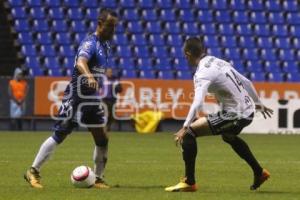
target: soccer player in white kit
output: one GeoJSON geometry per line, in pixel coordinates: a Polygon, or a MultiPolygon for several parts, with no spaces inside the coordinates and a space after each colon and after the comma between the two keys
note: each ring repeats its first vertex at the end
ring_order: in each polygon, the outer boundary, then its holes
{"type": "Polygon", "coordinates": [[[221,135],[223,140],[230,145],[239,156],[246,161],[253,171],[254,177],[254,182],[250,187],[251,191],[257,189],[265,181],[270,177],[270,173],[265,169],[262,168],[252,153],[246,142],[241,139],[238,135],[244,127],[248,126],[252,121],[256,110],[260,111],[264,117],[271,117],[273,111],[262,104],[251,82],[234,69],[231,64],[221,59],[206,54],[206,50],[200,38],[192,37],[187,39],[184,45],[184,54],[190,66],[197,67],[194,77],[194,90],[195,94],[194,99],[182,128],[175,134],[175,140],[177,144],[181,144],[183,152],[182,154],[185,165],[185,177],[176,185],[165,188],[165,190],[170,192],[185,191],[197,191],[195,176],[195,163],[197,152],[197,148],[196,137],[212,135],[221,135]],[[221,108],[219,112],[203,117],[196,119],[197,113],[203,105],[204,99],[207,92],[214,94],[221,108]]]}

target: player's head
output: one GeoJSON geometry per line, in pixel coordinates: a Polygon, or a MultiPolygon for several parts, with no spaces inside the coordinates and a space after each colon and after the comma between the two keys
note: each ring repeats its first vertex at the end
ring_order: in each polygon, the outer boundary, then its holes
{"type": "Polygon", "coordinates": [[[100,37],[101,39],[105,41],[107,40],[111,40],[113,37],[118,20],[117,14],[113,10],[107,9],[101,9],[99,16],[98,15],[98,20],[97,33],[100,37]]]}
{"type": "Polygon", "coordinates": [[[187,39],[184,44],[184,53],[189,65],[192,66],[197,66],[199,61],[206,53],[206,49],[201,39],[196,37],[191,37],[187,39]]]}

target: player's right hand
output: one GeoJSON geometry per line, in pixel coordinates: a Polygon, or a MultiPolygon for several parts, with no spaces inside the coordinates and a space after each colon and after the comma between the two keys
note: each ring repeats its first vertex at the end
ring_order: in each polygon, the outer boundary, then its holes
{"type": "Polygon", "coordinates": [[[99,88],[98,83],[93,76],[89,76],[88,79],[88,85],[89,87],[94,89],[97,90],[98,90],[98,86],[99,88]]]}
{"type": "Polygon", "coordinates": [[[266,120],[268,116],[270,118],[271,118],[273,113],[273,110],[272,109],[267,107],[263,105],[256,105],[256,110],[261,112],[266,120]]]}

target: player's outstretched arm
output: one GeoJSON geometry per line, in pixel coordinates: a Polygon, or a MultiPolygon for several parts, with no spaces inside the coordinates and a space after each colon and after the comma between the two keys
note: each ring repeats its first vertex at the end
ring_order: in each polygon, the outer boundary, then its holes
{"type": "Polygon", "coordinates": [[[88,82],[88,86],[96,90],[98,89],[98,84],[94,77],[90,71],[87,64],[88,60],[87,59],[83,57],[79,57],[77,60],[76,65],[77,68],[81,74],[87,77],[88,82]]]}
{"type": "Polygon", "coordinates": [[[271,118],[273,113],[273,110],[272,109],[267,107],[262,104],[257,104],[256,106],[256,110],[261,112],[266,120],[268,116],[270,118],[271,118]]]}

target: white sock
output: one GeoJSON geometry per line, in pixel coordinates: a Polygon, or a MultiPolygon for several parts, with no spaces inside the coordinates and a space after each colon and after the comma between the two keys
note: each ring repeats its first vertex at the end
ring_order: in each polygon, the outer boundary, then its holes
{"type": "Polygon", "coordinates": [[[93,157],[94,163],[94,172],[97,177],[102,178],[103,178],[104,174],[104,170],[106,165],[107,159],[108,148],[107,146],[103,147],[95,146],[93,157]]]}
{"type": "Polygon", "coordinates": [[[35,158],[34,163],[33,161],[32,167],[33,167],[39,171],[42,165],[45,161],[47,161],[54,151],[57,145],[56,141],[51,137],[48,138],[48,139],[44,141],[44,142],[41,146],[38,153],[35,158]]]}

